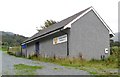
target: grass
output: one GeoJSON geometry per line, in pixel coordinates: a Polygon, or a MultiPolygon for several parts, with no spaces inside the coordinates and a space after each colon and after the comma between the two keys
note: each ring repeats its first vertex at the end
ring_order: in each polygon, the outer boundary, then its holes
{"type": "Polygon", "coordinates": [[[73,67],[77,69],[84,70],[90,73],[90,74],[97,75],[116,75],[119,73],[117,72],[113,72],[109,71],[112,70],[116,69],[117,70],[119,66],[118,65],[118,58],[119,50],[120,48],[116,47],[112,47],[112,55],[111,55],[107,58],[103,60],[97,60],[93,59],[89,61],[83,60],[82,58],[82,60],[79,58],[72,58],[74,59],[66,58],[58,58],[50,57],[52,58],[48,57],[50,58],[36,57],[31,57],[31,59],[36,60],[42,61],[45,62],[49,62],[57,64],[68,67],[73,67]]]}
{"type": "Polygon", "coordinates": [[[16,55],[16,52],[20,52],[21,51],[21,47],[19,46],[10,47],[8,46],[0,46],[0,50],[5,53],[7,53],[11,55],[16,55]]]}
{"type": "Polygon", "coordinates": [[[1,50],[4,51],[8,51],[8,46],[1,46],[1,50]]]}
{"type": "MultiPolygon", "coordinates": [[[[63,58],[51,57],[47,58],[41,57],[42,56],[36,57],[34,56],[30,57],[30,59],[35,60],[46,62],[49,62],[61,65],[69,68],[70,67],[76,68],[77,69],[84,70],[90,73],[90,74],[97,75],[97,77],[103,77],[99,75],[116,75],[119,73],[117,72],[112,72],[108,71],[108,69],[112,70],[117,69],[119,68],[118,63],[118,58],[120,51],[119,52],[120,48],[116,47],[112,47],[111,49],[112,51],[112,55],[111,55],[107,58],[103,60],[97,60],[93,59],[89,61],[84,60],[79,58],[71,58],[73,59],[67,58],[63,58]]],[[[57,68],[54,68],[54,70],[57,70],[57,68]]]]}
{"type": "Polygon", "coordinates": [[[0,45],[0,50],[2,50],[2,47],[0,45]]]}
{"type": "Polygon", "coordinates": [[[0,46],[0,50],[5,53],[7,53],[8,49],[8,47],[6,46],[0,46]]]}
{"type": "MultiPolygon", "coordinates": [[[[60,59],[46,58],[41,58],[43,57],[39,58],[34,57],[34,58],[31,59],[36,60],[37,60],[45,62],[49,62],[54,63],[67,67],[73,67],[77,69],[88,71],[90,74],[97,75],[114,75],[112,74],[117,75],[117,73],[112,73],[108,71],[105,70],[110,69],[112,70],[113,69],[118,69],[117,64],[118,63],[112,63],[108,61],[98,61],[100,60],[96,61],[87,61],[78,59],[74,59],[72,62],[70,59],[66,58],[60,59]]],[[[56,69],[58,68],[53,68],[56,69]]]]}
{"type": "Polygon", "coordinates": [[[42,69],[44,67],[42,66],[33,66],[22,64],[16,64],[17,65],[14,65],[15,70],[16,68],[16,74],[19,75],[35,75],[37,73],[35,73],[37,69],[42,69]]]}
{"type": "Polygon", "coordinates": [[[59,68],[52,68],[55,70],[59,70],[59,68]]]}

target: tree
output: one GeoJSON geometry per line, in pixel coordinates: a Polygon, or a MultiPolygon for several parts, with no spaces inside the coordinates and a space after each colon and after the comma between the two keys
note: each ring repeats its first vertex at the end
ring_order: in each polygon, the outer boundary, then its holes
{"type": "Polygon", "coordinates": [[[43,26],[41,26],[41,29],[37,29],[37,31],[40,31],[46,28],[47,28],[52,25],[58,22],[54,21],[55,20],[47,20],[45,21],[43,26]]]}
{"type": "Polygon", "coordinates": [[[115,41],[111,39],[110,40],[110,45],[111,47],[116,46],[120,46],[120,42],[119,41],[115,41]]]}

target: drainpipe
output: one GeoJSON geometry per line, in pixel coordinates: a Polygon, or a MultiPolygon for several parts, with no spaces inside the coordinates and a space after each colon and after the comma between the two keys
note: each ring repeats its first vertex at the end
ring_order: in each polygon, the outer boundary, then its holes
{"type": "Polygon", "coordinates": [[[67,34],[67,56],[69,56],[69,44],[68,33],[67,34]]]}
{"type": "Polygon", "coordinates": [[[63,31],[65,29],[61,29],[59,30],[67,35],[67,56],[69,56],[69,42],[68,33],[63,31]]]}

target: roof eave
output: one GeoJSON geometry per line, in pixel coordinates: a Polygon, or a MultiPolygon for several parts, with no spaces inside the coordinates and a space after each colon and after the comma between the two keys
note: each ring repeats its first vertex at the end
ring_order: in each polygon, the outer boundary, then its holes
{"type": "Polygon", "coordinates": [[[39,36],[30,40],[24,41],[23,44],[25,43],[29,43],[42,38],[50,35],[60,31],[64,28],[62,27],[63,28],[59,28],[52,32],[46,33],[45,35],[39,36]]]}

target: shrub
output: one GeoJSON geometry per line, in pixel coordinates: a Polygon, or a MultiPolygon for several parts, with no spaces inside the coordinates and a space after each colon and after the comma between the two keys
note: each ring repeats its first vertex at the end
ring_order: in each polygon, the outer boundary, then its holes
{"type": "Polygon", "coordinates": [[[7,51],[7,52],[9,55],[13,55],[18,57],[22,56],[21,49],[20,47],[9,47],[7,51]]]}
{"type": "Polygon", "coordinates": [[[16,55],[13,53],[8,51],[7,53],[10,55],[16,55]]]}

